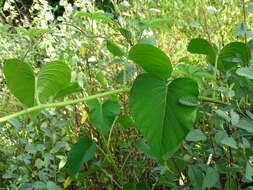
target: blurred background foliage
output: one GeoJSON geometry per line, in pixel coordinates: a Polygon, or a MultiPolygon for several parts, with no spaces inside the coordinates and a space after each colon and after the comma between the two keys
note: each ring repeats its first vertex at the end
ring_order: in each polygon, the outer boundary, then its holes
{"type": "MultiPolygon", "coordinates": [[[[244,18],[242,1],[234,0],[114,0],[0,0],[0,8],[0,109],[0,116],[20,110],[20,105],[9,93],[5,87],[2,71],[3,60],[12,57],[19,58],[29,63],[38,71],[43,64],[55,60],[63,60],[72,67],[72,82],[77,83],[82,92],[70,96],[74,98],[87,94],[92,94],[125,84],[130,84],[138,69],[131,63],[117,57],[113,57],[107,49],[105,40],[112,40],[119,45],[125,54],[133,44],[139,42],[151,43],[162,49],[169,55],[176,70],[174,74],[199,78],[195,73],[202,70],[206,65],[205,59],[191,55],[187,51],[187,45],[190,39],[198,37],[206,39],[216,44],[218,49],[232,41],[244,41],[245,33],[249,39],[253,34],[250,29],[253,23],[252,8],[249,0],[244,2],[248,8],[246,25],[244,18]],[[123,79],[123,72],[127,72],[127,79],[123,79]]],[[[13,119],[4,124],[0,123],[0,190],[17,189],[23,190],[48,188],[46,182],[51,181],[67,189],[117,189],[118,187],[114,180],[119,181],[123,184],[129,182],[138,183],[144,179],[152,183],[156,183],[158,173],[162,173],[163,168],[157,166],[153,161],[137,151],[134,145],[139,133],[134,127],[133,121],[125,115],[128,111],[124,104],[127,98],[123,95],[119,98],[123,105],[122,116],[117,123],[117,127],[113,132],[109,150],[97,154],[95,160],[87,164],[76,181],[70,184],[64,170],[67,152],[79,136],[88,135],[97,141],[103,150],[103,141],[88,119],[88,107],[84,104],[71,105],[60,109],[44,110],[39,118],[35,121],[31,121],[27,116],[23,116],[21,120],[13,119]],[[108,155],[113,157],[110,162],[103,158],[108,155]]],[[[200,76],[199,83],[206,89],[205,83],[200,76]]],[[[171,177],[171,183],[167,178],[165,183],[172,184],[175,178],[171,177]]],[[[179,167],[185,168],[183,163],[178,163],[179,167]]],[[[213,77],[206,74],[206,79],[213,77]]]]}

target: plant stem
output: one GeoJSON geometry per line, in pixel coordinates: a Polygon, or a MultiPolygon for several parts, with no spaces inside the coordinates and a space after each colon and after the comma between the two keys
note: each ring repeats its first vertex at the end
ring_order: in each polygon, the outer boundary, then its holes
{"type": "Polygon", "coordinates": [[[102,93],[101,93],[94,95],[82,98],[71,100],[60,102],[46,104],[42,104],[32,107],[25,109],[19,112],[14,113],[0,118],[0,123],[8,120],[19,116],[21,115],[28,114],[28,113],[44,109],[51,108],[62,107],[67,105],[74,104],[87,101],[89,100],[96,99],[102,97],[111,95],[121,93],[130,91],[130,88],[124,88],[122,89],[114,90],[102,93]]]}
{"type": "Polygon", "coordinates": [[[199,100],[208,102],[213,103],[219,104],[228,105],[228,103],[226,103],[220,100],[212,98],[199,96],[198,97],[199,100]]]}
{"type": "MultiPolygon", "coordinates": [[[[130,88],[121,88],[123,89],[119,89],[93,95],[87,97],[71,100],[60,102],[46,104],[42,104],[32,107],[31,107],[15,113],[2,117],[0,117],[0,123],[22,115],[27,114],[32,112],[37,111],[44,109],[51,108],[62,107],[64,106],[78,103],[83,102],[94,99],[100,98],[102,97],[125,92],[128,92],[132,89],[130,88]]],[[[198,98],[199,100],[208,102],[226,105],[228,105],[228,104],[220,100],[215,99],[207,97],[198,96],[198,98]]]]}

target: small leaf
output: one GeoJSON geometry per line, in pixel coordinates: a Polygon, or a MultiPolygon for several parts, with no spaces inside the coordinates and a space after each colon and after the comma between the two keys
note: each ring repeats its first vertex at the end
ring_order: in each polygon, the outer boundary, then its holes
{"type": "Polygon", "coordinates": [[[219,175],[216,170],[211,167],[210,167],[207,169],[206,176],[204,177],[202,189],[209,188],[210,188],[214,187],[219,180],[219,175]]]}
{"type": "Polygon", "coordinates": [[[180,98],[179,101],[182,105],[191,106],[197,106],[198,104],[198,99],[195,97],[188,96],[184,96],[180,98]]]}
{"type": "Polygon", "coordinates": [[[5,63],[3,69],[4,74],[7,82],[7,86],[11,92],[20,102],[29,107],[33,106],[34,104],[35,84],[35,78],[34,73],[31,67],[28,65],[17,59],[9,59],[5,61],[5,63]]]}
{"type": "Polygon", "coordinates": [[[96,150],[96,143],[92,141],[87,137],[81,137],[76,144],[74,144],[70,151],[68,155],[66,166],[67,166],[67,172],[69,176],[73,179],[82,167],[82,165],[92,159],[93,156],[96,150]]]}
{"type": "Polygon", "coordinates": [[[243,22],[239,22],[241,23],[238,23],[236,27],[235,32],[237,36],[240,36],[245,37],[243,36],[252,37],[253,35],[253,34],[251,30],[248,26],[247,23],[243,22]]]}
{"type": "Polygon", "coordinates": [[[253,79],[253,69],[251,68],[244,67],[237,69],[236,72],[239,76],[247,77],[245,78],[249,79],[253,79]]]}
{"type": "Polygon", "coordinates": [[[221,140],[221,144],[226,145],[232,148],[237,149],[238,149],[236,141],[231,137],[225,137],[225,138],[221,140]]]}
{"type": "Polygon", "coordinates": [[[245,174],[245,176],[248,180],[252,181],[253,180],[252,176],[253,178],[253,168],[249,162],[247,162],[245,174]]]}
{"type": "Polygon", "coordinates": [[[70,187],[70,185],[72,181],[73,180],[69,177],[67,177],[67,178],[64,182],[64,186],[65,190],[69,185],[70,187]]]}
{"type": "Polygon", "coordinates": [[[113,123],[116,117],[120,112],[120,107],[117,101],[109,100],[108,100],[102,104],[96,99],[95,99],[87,102],[87,103],[89,110],[89,118],[91,122],[94,126],[99,128],[104,135],[106,135],[108,134],[113,123]]]}
{"type": "Polygon", "coordinates": [[[231,119],[231,123],[234,125],[235,125],[239,122],[240,116],[239,118],[239,114],[238,114],[232,110],[230,112],[231,119]]]}
{"type": "Polygon", "coordinates": [[[132,36],[131,32],[128,30],[124,28],[119,28],[120,33],[128,40],[131,40],[132,36]]]}
{"type": "Polygon", "coordinates": [[[115,56],[119,56],[120,57],[124,55],[124,53],[119,46],[116,45],[113,41],[107,40],[107,49],[115,56]]]}
{"type": "Polygon", "coordinates": [[[124,185],[123,188],[123,190],[149,190],[150,188],[148,184],[144,181],[145,182],[141,182],[137,184],[133,184],[129,183],[124,185]]]}
{"type": "Polygon", "coordinates": [[[38,78],[37,87],[38,85],[38,92],[39,98],[41,103],[45,103],[48,99],[48,98],[52,96],[53,97],[61,90],[67,87],[69,84],[71,77],[71,71],[69,67],[64,63],[59,61],[53,61],[43,66],[39,73],[38,78]]]}
{"type": "Polygon", "coordinates": [[[234,125],[237,127],[243,129],[251,133],[253,133],[253,124],[249,121],[243,118],[241,118],[237,124],[234,125]]]}
{"type": "Polygon", "coordinates": [[[125,129],[131,128],[136,126],[135,122],[133,120],[130,116],[126,115],[121,115],[117,120],[117,122],[121,124],[125,129]]]}
{"type": "Polygon", "coordinates": [[[219,109],[219,110],[216,111],[216,114],[220,117],[224,119],[229,122],[230,122],[231,119],[230,118],[225,112],[219,109]]]}
{"type": "Polygon", "coordinates": [[[47,184],[47,190],[64,190],[58,186],[53,182],[52,181],[48,181],[47,184]]]}
{"type": "Polygon", "coordinates": [[[206,140],[206,136],[199,130],[198,129],[194,129],[190,131],[186,137],[187,142],[188,141],[192,141],[195,142],[197,141],[206,140]]]}
{"type": "Polygon", "coordinates": [[[157,77],[161,79],[167,79],[170,75],[172,71],[172,68],[171,63],[169,58],[164,52],[152,45],[148,44],[138,44],[134,46],[130,49],[129,56],[128,58],[133,61],[137,64],[141,66],[145,71],[156,76],[157,77]]]}
{"type": "Polygon", "coordinates": [[[246,9],[247,12],[249,13],[253,13],[253,4],[252,4],[248,5],[248,7],[246,9]]]}
{"type": "Polygon", "coordinates": [[[215,64],[216,56],[216,51],[215,49],[207,40],[199,38],[195,38],[197,39],[192,39],[189,44],[187,50],[191,53],[198,54],[202,54],[207,55],[208,59],[209,62],[214,65],[215,64]]]}
{"type": "Polygon", "coordinates": [[[100,83],[101,87],[103,87],[105,90],[108,86],[108,82],[106,78],[104,73],[101,71],[97,73],[96,76],[96,80],[100,83]]]}

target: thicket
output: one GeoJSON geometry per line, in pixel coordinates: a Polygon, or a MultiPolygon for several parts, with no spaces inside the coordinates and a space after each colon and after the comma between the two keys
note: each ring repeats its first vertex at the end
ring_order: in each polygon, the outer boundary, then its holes
{"type": "Polygon", "coordinates": [[[135,190],[161,189],[186,190],[223,189],[228,190],[253,189],[253,115],[252,111],[253,93],[252,81],[253,77],[253,60],[252,21],[253,5],[250,1],[222,0],[186,0],[169,1],[159,0],[113,1],[83,0],[69,1],[65,0],[55,1],[42,0],[24,1],[6,0],[1,2],[0,45],[0,189],[36,190],[41,189],[57,190],[62,189],[114,189],[135,190]]]}

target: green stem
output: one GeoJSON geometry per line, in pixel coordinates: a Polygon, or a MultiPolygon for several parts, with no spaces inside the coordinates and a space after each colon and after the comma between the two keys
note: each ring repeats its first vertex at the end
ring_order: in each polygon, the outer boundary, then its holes
{"type": "Polygon", "coordinates": [[[32,107],[25,109],[19,112],[14,113],[0,118],[0,123],[16,117],[36,111],[49,108],[62,107],[67,105],[74,104],[87,101],[89,100],[96,99],[102,97],[107,96],[124,92],[126,92],[130,91],[130,88],[124,88],[122,89],[114,90],[90,96],[78,99],[65,101],[63,102],[59,102],[47,104],[42,104],[32,107]]]}
{"type": "MultiPolygon", "coordinates": [[[[125,92],[128,92],[132,89],[130,88],[121,88],[123,89],[114,90],[102,93],[97,94],[82,98],[60,102],[46,104],[42,104],[32,107],[31,107],[15,113],[2,117],[0,117],[0,123],[22,115],[27,114],[32,112],[37,111],[44,109],[51,108],[62,107],[67,105],[74,104],[87,101],[90,100],[100,98],[102,97],[125,92]]],[[[215,99],[207,97],[198,96],[198,99],[202,101],[206,101],[208,102],[226,105],[228,105],[228,104],[220,100],[215,99]]]]}
{"type": "Polygon", "coordinates": [[[199,100],[208,102],[213,103],[219,104],[228,105],[228,104],[220,100],[212,98],[199,96],[198,97],[199,100]]]}

